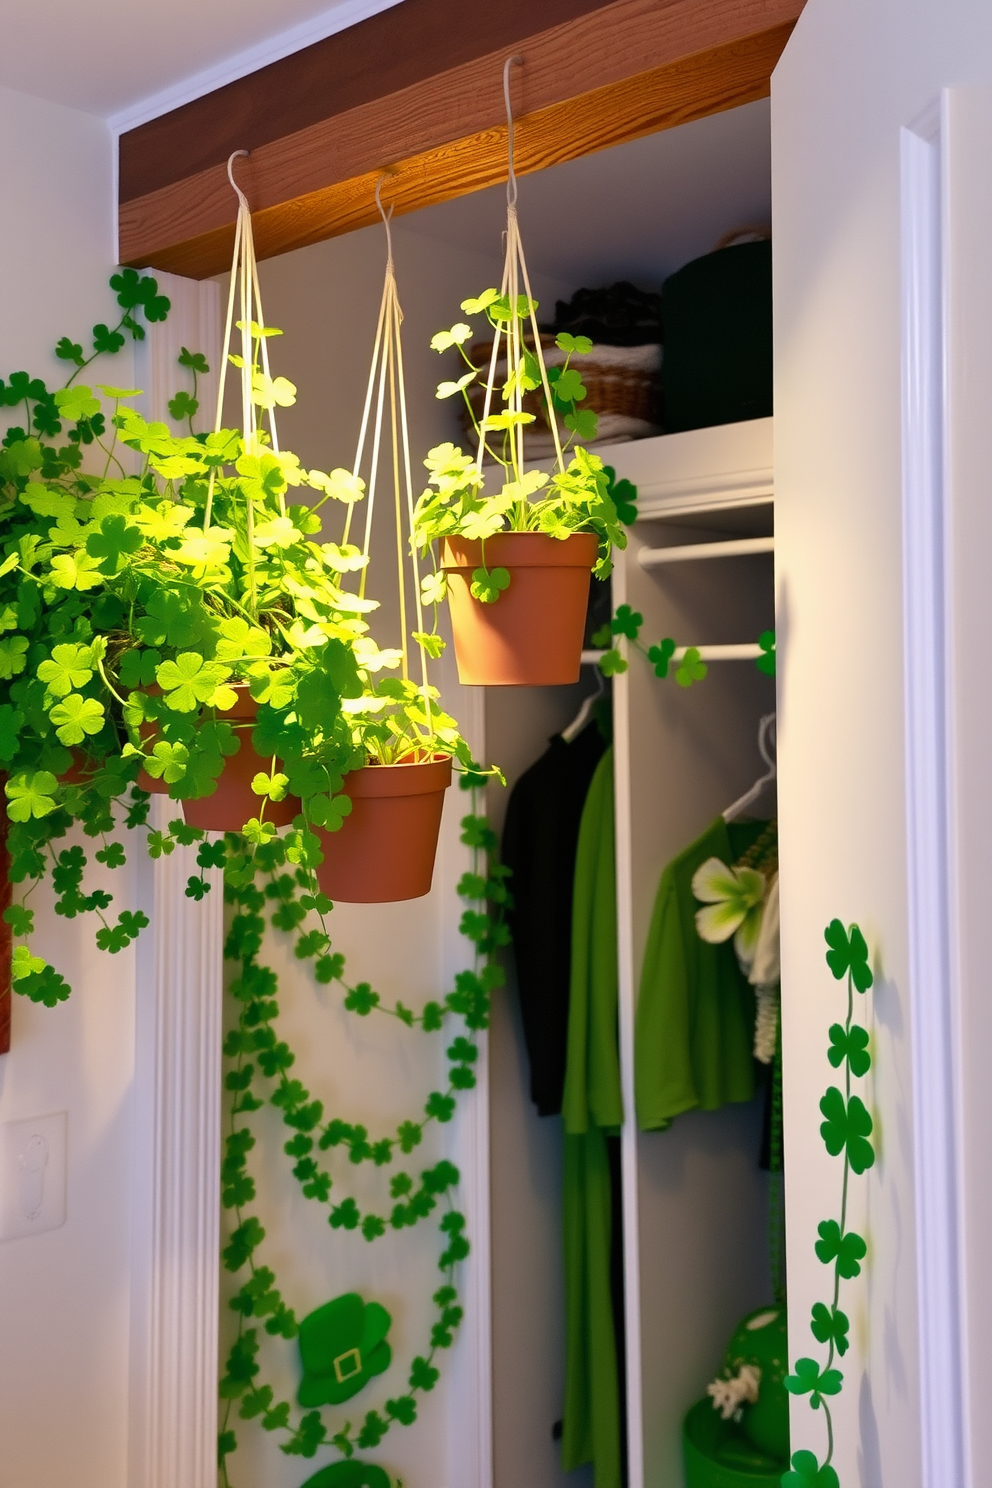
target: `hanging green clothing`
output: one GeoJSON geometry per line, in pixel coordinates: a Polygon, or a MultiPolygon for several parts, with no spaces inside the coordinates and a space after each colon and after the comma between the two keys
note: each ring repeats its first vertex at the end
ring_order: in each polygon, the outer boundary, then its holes
{"type": "Polygon", "coordinates": [[[733,865],[751,846],[768,824],[760,821],[726,822],[720,816],[664,870],[658,889],[644,957],[635,1021],[635,1092],[638,1123],[642,1130],[665,1129],[676,1115],[694,1108],[714,1110],[725,1104],[750,1100],[755,1092],[753,1057],[754,994],[738,964],[732,941],[714,945],[700,940],[694,920],[698,905],[691,888],[694,871],[711,856],[733,865]]]}
{"type": "Polygon", "coordinates": [[[562,1112],[565,1132],[564,1181],[564,1263],[566,1298],[566,1376],[561,1463],[566,1471],[592,1461],[595,1488],[621,1488],[621,1416],[616,1337],[611,1289],[612,1201],[606,1134],[619,1130],[622,1120],[617,1021],[618,996],[613,777],[612,748],[600,760],[591,783],[580,825],[575,873],[567,1060],[562,1112]]]}

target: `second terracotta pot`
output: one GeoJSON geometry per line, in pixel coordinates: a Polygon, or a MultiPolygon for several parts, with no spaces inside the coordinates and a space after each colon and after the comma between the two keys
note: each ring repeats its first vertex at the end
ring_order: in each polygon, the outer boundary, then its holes
{"type": "MultiPolygon", "coordinates": [[[[223,770],[213,795],[181,802],[186,824],[206,830],[240,832],[246,821],[259,816],[264,799],[252,791],[251,784],[255,774],[270,771],[272,761],[257,754],[251,743],[252,724],[257,714],[258,705],[247,690],[239,689],[237,701],[232,709],[220,713],[217,717],[235,723],[240,746],[237,753],[225,758],[223,770]]],[[[281,802],[266,802],[264,819],[278,826],[290,825],[301,809],[299,797],[287,796],[281,802]]]]}
{"type": "Polygon", "coordinates": [[[532,686],[569,684],[578,681],[591,574],[599,542],[593,533],[576,533],[562,541],[540,533],[501,533],[485,540],[486,568],[507,568],[511,582],[494,603],[482,603],[471,595],[472,572],[482,564],[482,543],[458,537],[444,539],[441,566],[445,572],[459,678],[463,684],[532,686]]]}
{"type": "Polygon", "coordinates": [[[317,831],[325,861],[315,870],[320,888],[330,899],[350,903],[393,902],[421,897],[430,891],[445,792],[452,780],[451,757],[440,755],[431,760],[385,766],[372,763],[346,775],[343,788],[352,800],[352,810],[337,832],[317,831]]]}

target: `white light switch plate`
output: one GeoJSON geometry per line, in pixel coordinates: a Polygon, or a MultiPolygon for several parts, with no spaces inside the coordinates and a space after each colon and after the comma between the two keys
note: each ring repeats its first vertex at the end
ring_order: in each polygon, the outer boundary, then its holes
{"type": "Polygon", "coordinates": [[[66,1217],[66,1171],[67,1113],[63,1111],[35,1118],[8,1122],[0,1125],[0,1240],[13,1239],[61,1227],[66,1217]]]}

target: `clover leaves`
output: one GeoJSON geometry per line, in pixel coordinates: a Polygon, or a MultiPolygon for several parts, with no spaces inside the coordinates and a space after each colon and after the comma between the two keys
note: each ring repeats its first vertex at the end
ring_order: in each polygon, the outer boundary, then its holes
{"type": "MultiPolygon", "coordinates": [[[[595,412],[579,406],[586,397],[586,384],[570,360],[593,349],[588,338],[561,333],[556,339],[556,354],[542,367],[543,352],[533,340],[535,304],[525,294],[511,298],[492,289],[461,303],[466,316],[485,314],[504,352],[477,366],[466,348],[473,334],[470,324],[461,321],[432,337],[431,348],[440,353],[456,353],[463,369],[439,382],[435,395],[441,400],[460,396],[482,446],[478,464],[450,443],[431,449],[425,461],[430,485],[417,502],[414,519],[414,542],[425,553],[441,538],[457,534],[480,542],[500,531],[541,532],[563,541],[576,532],[594,532],[600,540],[595,573],[604,578],[610,573],[612,548],[627,545],[622,523],[633,519],[636,492],[629,482],[616,482],[615,473],[573,439],[591,440],[599,424],[595,412]],[[568,431],[558,443],[557,468],[551,475],[525,467],[523,440],[540,415],[568,431]],[[483,497],[482,454],[502,467],[502,489],[497,496],[483,497]]],[[[494,574],[475,572],[472,593],[480,603],[494,604],[505,587],[493,582],[494,574]]]]}
{"type": "Polygon", "coordinates": [[[810,1329],[815,1340],[828,1349],[824,1366],[808,1356],[796,1361],[794,1372],[785,1379],[786,1390],[797,1396],[807,1396],[813,1409],[822,1409],[827,1419],[828,1453],[822,1465],[812,1451],[800,1450],[792,1456],[792,1470],[782,1477],[783,1488],[840,1488],[832,1462],[834,1439],[828,1400],[842,1391],[843,1373],[834,1367],[834,1358],[843,1357],[849,1347],[850,1320],[839,1304],[841,1283],[859,1277],[869,1248],[864,1238],[847,1226],[849,1174],[861,1175],[874,1165],[873,1120],[862,1098],[851,1091],[852,1078],[862,1078],[871,1067],[869,1030],[853,1021],[855,990],[861,995],[873,985],[867,943],[857,924],[847,927],[837,918],[825,928],[827,966],[836,980],[847,979],[847,1013],[845,1022],[830,1025],[827,1058],[833,1069],[844,1069],[844,1090],[831,1085],[818,1103],[823,1120],[819,1129],[828,1154],[843,1158],[841,1218],[820,1221],[814,1249],[819,1262],[833,1269],[833,1295],[830,1302],[816,1301],[811,1308],[810,1329]]]}
{"type": "Polygon", "coordinates": [[[231,671],[221,663],[206,663],[203,656],[196,652],[182,652],[173,660],[164,661],[156,669],[156,678],[164,694],[167,706],[175,712],[195,712],[201,704],[210,704],[222,708],[231,708],[237,699],[233,689],[223,686],[231,671]]]}
{"type": "Polygon", "coordinates": [[[845,1279],[852,1279],[860,1275],[860,1263],[867,1253],[867,1247],[863,1238],[853,1232],[843,1233],[837,1221],[829,1220],[820,1223],[818,1227],[820,1238],[813,1247],[817,1256],[825,1265],[835,1261],[837,1274],[845,1279]]]}
{"type": "MultiPolygon", "coordinates": [[[[644,616],[627,604],[620,604],[608,626],[604,626],[592,637],[594,645],[606,647],[613,637],[626,639],[648,662],[657,677],[662,680],[672,674],[678,686],[687,689],[704,680],[708,674],[708,667],[698,647],[692,646],[679,648],[673,638],[665,637],[660,642],[644,647],[639,638],[644,622],[644,616]],[[675,671],[671,674],[671,664],[675,661],[675,671]]],[[[603,675],[608,677],[627,671],[628,663],[616,645],[611,645],[601,656],[598,663],[603,675]]]]}
{"type": "Polygon", "coordinates": [[[784,1474],[781,1480],[781,1488],[840,1488],[839,1481],[836,1471],[830,1464],[820,1467],[814,1454],[808,1451],[797,1451],[792,1458],[792,1470],[784,1474]]]}
{"type": "Polygon", "coordinates": [[[817,1410],[823,1402],[824,1397],[833,1396],[839,1393],[842,1387],[843,1379],[841,1372],[834,1369],[821,1370],[816,1361],[810,1358],[801,1358],[796,1361],[795,1374],[785,1377],[785,1387],[791,1393],[797,1395],[809,1395],[812,1408],[817,1410]]]}
{"type": "Polygon", "coordinates": [[[82,744],[87,735],[97,734],[103,728],[105,713],[103,705],[95,699],[84,697],[76,693],[71,693],[51,708],[49,715],[56,726],[56,734],[61,743],[70,746],[82,744]]]}
{"type": "Polygon", "coordinates": [[[497,838],[485,818],[471,813],[462,820],[462,842],[473,850],[473,865],[457,886],[466,906],[460,929],[476,950],[475,967],[459,974],[444,1001],[428,1001],[418,1015],[401,1003],[389,1008],[368,982],[347,986],[344,956],[331,950],[322,918],[332,906],[284,869],[288,848],[279,838],[254,852],[230,842],[215,845],[225,862],[226,895],[234,910],[224,954],[237,967],[229,988],[239,1015],[224,1041],[229,1118],[222,1163],[222,1201],[236,1221],[222,1258],[228,1272],[249,1271],[230,1303],[239,1320],[238,1335],[228,1355],[219,1391],[227,1410],[218,1441],[221,1461],[237,1449],[237,1434],[230,1426],[234,1404],[241,1420],[259,1419],[264,1429],[285,1434],[282,1451],[309,1459],[324,1442],[335,1447],[349,1465],[357,1451],[374,1448],[394,1425],[408,1425],[417,1419],[418,1396],[433,1390],[439,1380],[438,1351],[450,1348],[463,1315],[452,1280],[455,1267],[470,1253],[464,1215],[445,1204],[439,1228],[444,1247],[437,1261],[445,1282],[432,1296],[437,1312],[430,1333],[430,1347],[411,1361],[406,1390],[366,1413],[355,1431],[349,1421],[331,1437],[320,1416],[320,1403],[347,1399],[387,1362],[388,1313],[354,1295],[336,1299],[298,1324],[269,1267],[258,1265],[254,1255],[267,1237],[258,1219],[241,1211],[255,1198],[255,1183],[247,1166],[256,1138],[243,1119],[266,1103],[259,1091],[259,1076],[275,1085],[268,1098],[291,1133],[283,1147],[304,1197],[326,1206],[331,1229],[372,1243],[384,1234],[412,1227],[436,1211],[460,1180],[457,1168],[445,1159],[422,1171],[417,1181],[410,1172],[394,1171],[389,1178],[390,1209],[384,1214],[363,1213],[350,1195],[337,1202],[321,1153],[343,1147],[352,1164],[370,1163],[383,1168],[420,1146],[427,1120],[450,1121],[458,1094],[475,1086],[478,1051],[475,1034],[487,1025],[490,994],[504,981],[496,956],[505,942],[506,870],[490,859],[497,838]],[[295,1054],[276,1032],[278,982],[273,971],[259,962],[267,908],[273,926],[296,934],[296,957],[312,960],[318,982],[341,981],[347,1008],[362,1017],[381,1012],[430,1033],[441,1029],[450,1016],[462,1018],[465,1030],[448,1041],[449,1087],[429,1094],[421,1120],[400,1122],[394,1137],[375,1138],[364,1128],[329,1116],[295,1073],[295,1054]],[[260,1329],[247,1325],[257,1319],[270,1337],[298,1338],[305,1375],[299,1398],[305,1412],[294,1425],[291,1406],[260,1380],[260,1329]],[[321,930],[302,928],[311,911],[320,917],[321,930]]]}
{"type": "Polygon", "coordinates": [[[830,1308],[820,1302],[813,1304],[810,1327],[813,1335],[819,1342],[828,1344],[832,1341],[835,1345],[837,1353],[842,1357],[849,1347],[848,1333],[850,1325],[847,1316],[836,1306],[830,1308]]]}
{"type": "Polygon", "coordinates": [[[489,571],[484,567],[479,567],[472,571],[471,595],[482,603],[495,603],[499,597],[510,585],[510,574],[505,567],[496,567],[489,571]]]}
{"type": "Polygon", "coordinates": [[[827,964],[835,978],[839,980],[849,974],[855,988],[862,994],[873,985],[873,975],[868,964],[868,948],[860,928],[853,924],[848,932],[840,920],[835,918],[825,930],[824,937],[830,949],[826,953],[827,964]]]}
{"type": "Polygon", "coordinates": [[[870,1041],[868,1031],[860,1026],[854,1025],[847,1029],[842,1025],[833,1023],[829,1031],[830,1046],[827,1057],[834,1068],[838,1068],[846,1060],[853,1075],[860,1078],[866,1074],[871,1065],[871,1057],[868,1051],[870,1041]]]}
{"type": "Polygon", "coordinates": [[[827,1150],[832,1157],[845,1153],[852,1171],[860,1175],[874,1164],[874,1151],[869,1138],[873,1128],[872,1118],[860,1098],[852,1095],[846,1103],[842,1092],[835,1087],[830,1087],[820,1102],[820,1109],[825,1118],[820,1129],[827,1150]]]}

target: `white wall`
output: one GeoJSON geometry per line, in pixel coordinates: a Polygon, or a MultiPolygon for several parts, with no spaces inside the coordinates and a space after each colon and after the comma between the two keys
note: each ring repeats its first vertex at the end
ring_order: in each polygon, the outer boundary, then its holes
{"type": "MultiPolygon", "coordinates": [[[[988,1445],[978,1452],[973,1477],[959,1474],[948,1454],[923,1474],[920,1440],[933,1416],[920,1394],[921,1351],[918,1340],[916,1201],[926,1210],[938,1198],[915,1193],[913,995],[948,1008],[953,992],[946,976],[912,989],[907,893],[901,418],[900,132],[940,99],[941,88],[991,80],[992,11],[964,0],[881,1],[868,7],[853,0],[810,0],[772,81],[775,222],[777,555],[780,655],[780,775],[786,1136],[791,1354],[823,1355],[808,1333],[809,1306],[826,1295],[828,1272],[812,1255],[818,1221],[839,1213],[840,1164],[826,1156],[819,1134],[818,1098],[834,1077],[825,1059],[827,1027],[843,1012],[843,992],[824,966],[823,928],[833,916],[860,921],[873,950],[877,981],[868,1003],[875,1060],[870,1090],[880,1160],[867,1180],[852,1179],[852,1221],[870,1240],[866,1277],[842,1289],[855,1345],[842,1363],[846,1383],[836,1413],[839,1478],[871,1488],[988,1483],[988,1445]]],[[[971,389],[972,482],[950,487],[955,565],[969,580],[968,593],[950,588],[952,608],[972,601],[970,668],[954,682],[967,729],[953,744],[969,767],[966,791],[957,796],[957,826],[969,832],[960,868],[972,898],[959,945],[966,1044],[964,1097],[972,1123],[988,1121],[984,1010],[987,1002],[987,913],[977,913],[976,895],[987,894],[986,819],[974,812],[987,796],[988,724],[979,701],[988,695],[987,582],[974,569],[987,509],[987,374],[988,307],[959,306],[957,372],[948,385],[952,426],[961,388],[971,389]]],[[[966,1215],[988,1189],[988,1148],[973,1127],[964,1204],[966,1215]]],[[[823,1450],[823,1420],[802,1401],[793,1408],[794,1446],[823,1450]]],[[[984,1283],[987,1229],[976,1225],[968,1282],[973,1306],[984,1283]]],[[[972,201],[987,198],[988,132],[967,182],[972,201]]],[[[974,1432],[988,1432],[984,1397],[966,1392],[974,1432]]],[[[988,1312],[975,1312],[975,1383],[988,1312]]],[[[938,1384],[960,1411],[951,1358],[938,1384]]],[[[970,261],[983,280],[985,252],[976,233],[970,261]]]]}
{"type": "MultiPolygon", "coordinates": [[[[0,1488],[39,1488],[56,1481],[72,1481],[82,1488],[125,1488],[128,1357],[128,1116],[134,1033],[134,960],[129,952],[112,959],[94,950],[92,920],[66,922],[41,909],[39,944],[75,986],[70,1001],[51,1011],[14,998],[12,1052],[0,1058],[0,1122],[62,1110],[68,1111],[68,1217],[63,1229],[0,1244],[0,1488]]],[[[114,301],[106,282],[115,258],[111,134],[101,120],[0,88],[0,194],[5,206],[0,218],[0,377],[23,368],[60,386],[68,369],[49,354],[63,333],[82,342],[95,321],[113,322],[114,301]]],[[[134,902],[131,867],[106,875],[118,909],[134,902]]],[[[112,379],[127,386],[131,373],[130,353],[120,354],[112,379]]]]}

